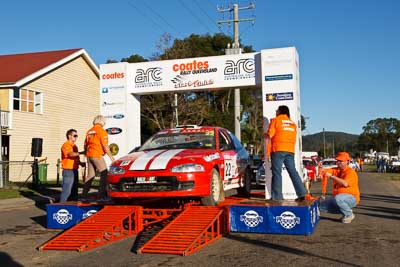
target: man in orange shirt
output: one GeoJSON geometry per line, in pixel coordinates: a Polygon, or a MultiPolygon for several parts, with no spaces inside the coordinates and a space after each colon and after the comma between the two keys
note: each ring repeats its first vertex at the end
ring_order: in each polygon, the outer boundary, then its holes
{"type": "Polygon", "coordinates": [[[83,189],[82,197],[86,199],[95,175],[96,169],[100,174],[100,184],[98,194],[98,199],[102,201],[108,200],[107,195],[107,166],[103,157],[106,153],[113,163],[114,158],[108,146],[108,134],[103,128],[105,124],[105,120],[104,116],[99,115],[94,118],[93,123],[93,127],[87,131],[84,145],[87,159],[88,167],[88,178],[85,182],[83,189]]]}
{"type": "Polygon", "coordinates": [[[267,158],[271,160],[272,180],[272,200],[283,200],[282,187],[282,168],[284,164],[289,174],[298,197],[296,200],[300,201],[305,199],[307,192],[295,167],[294,159],[295,145],[297,137],[297,127],[295,123],[290,120],[290,114],[287,106],[281,105],[276,111],[276,117],[271,120],[268,130],[265,136],[266,140],[267,154],[267,158]]]}
{"type": "Polygon", "coordinates": [[[60,198],[60,202],[64,202],[68,200],[78,200],[78,181],[79,183],[78,169],[80,164],[81,164],[83,167],[84,163],[80,163],[78,149],[75,143],[78,137],[76,129],[69,129],[66,134],[67,141],[62,145],[61,149],[62,169],[63,167],[62,175],[63,179],[62,188],[62,192],[60,198]]]}
{"type": "Polygon", "coordinates": [[[339,213],[343,214],[342,223],[351,223],[355,216],[352,210],[360,201],[360,195],[358,183],[358,176],[355,170],[349,166],[350,157],[348,153],[344,152],[339,152],[336,158],[337,162],[337,167],[325,170],[323,174],[322,185],[322,199],[325,199],[326,190],[328,179],[332,179],[332,196],[330,196],[324,201],[322,201],[320,206],[321,210],[333,213],[339,213]]]}

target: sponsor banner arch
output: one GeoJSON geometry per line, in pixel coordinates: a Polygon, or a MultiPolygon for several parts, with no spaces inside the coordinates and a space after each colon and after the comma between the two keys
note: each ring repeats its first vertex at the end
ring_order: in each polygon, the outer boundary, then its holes
{"type": "MultiPolygon", "coordinates": [[[[293,47],[286,48],[268,49],[259,52],[233,55],[228,55],[135,63],[117,63],[100,65],[100,72],[101,114],[108,118],[105,128],[109,134],[109,142],[117,158],[126,154],[134,148],[140,145],[141,140],[140,117],[140,95],[189,91],[212,90],[235,88],[258,87],[262,88],[264,125],[259,125],[265,129],[269,126],[269,120],[275,116],[275,111],[279,105],[286,105],[290,108],[291,118],[298,124],[298,141],[296,147],[296,168],[302,174],[301,159],[300,102],[298,59],[297,50],[293,47]]],[[[283,173],[284,181],[284,198],[295,198],[294,189],[287,174],[284,169],[283,173]]],[[[267,198],[269,198],[270,186],[270,181],[267,181],[267,198]]],[[[271,170],[267,169],[267,176],[271,170]]]]}

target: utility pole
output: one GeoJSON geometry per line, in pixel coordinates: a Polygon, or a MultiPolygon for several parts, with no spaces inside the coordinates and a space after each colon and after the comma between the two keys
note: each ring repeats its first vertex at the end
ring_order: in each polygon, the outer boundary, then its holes
{"type": "MultiPolygon", "coordinates": [[[[248,6],[244,7],[239,7],[238,4],[233,4],[233,7],[229,7],[225,9],[221,7],[217,8],[218,12],[233,12],[234,16],[234,20],[218,20],[217,22],[219,25],[225,23],[229,23],[229,24],[233,22],[234,26],[234,43],[231,49],[228,43],[228,47],[225,51],[227,55],[232,54],[241,54],[241,50],[239,40],[239,22],[243,22],[247,21],[248,22],[250,21],[254,23],[255,19],[251,18],[239,19],[239,10],[253,9],[255,8],[255,4],[251,2],[248,6]]],[[[240,120],[241,122],[240,113],[240,89],[236,88],[234,91],[234,114],[235,134],[237,138],[241,141],[241,137],[240,120]]]]}
{"type": "Polygon", "coordinates": [[[176,126],[180,125],[179,124],[178,117],[178,96],[176,92],[174,95],[174,107],[176,122],[176,126]]]}
{"type": "Polygon", "coordinates": [[[326,157],[326,153],[325,138],[325,130],[323,127],[323,152],[324,160],[326,157]]]}

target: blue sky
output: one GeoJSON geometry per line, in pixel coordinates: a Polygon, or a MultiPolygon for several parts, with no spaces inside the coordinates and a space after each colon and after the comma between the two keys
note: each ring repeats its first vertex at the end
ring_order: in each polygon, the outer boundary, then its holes
{"type": "MultiPolygon", "coordinates": [[[[240,18],[255,16],[256,24],[240,23],[240,32],[242,43],[246,45],[252,45],[256,51],[263,49],[292,46],[297,48],[300,58],[301,90],[301,103],[302,113],[307,119],[307,128],[303,134],[310,134],[322,131],[340,131],[357,134],[362,133],[362,127],[370,120],[380,117],[400,118],[400,87],[398,81],[400,66],[400,0],[255,0],[256,10],[240,12],[240,18]]],[[[209,33],[213,34],[220,31],[214,21],[231,18],[229,14],[222,15],[216,11],[217,5],[226,7],[230,4],[237,3],[241,6],[247,6],[250,1],[204,0],[155,0],[151,1],[141,0],[85,0],[56,1],[52,0],[9,0],[0,2],[1,17],[0,15],[0,54],[10,54],[76,48],[85,48],[97,64],[102,64],[108,59],[118,60],[136,53],[150,58],[157,50],[155,45],[163,33],[167,32],[176,38],[184,38],[192,33],[201,34],[209,33]]],[[[220,29],[227,34],[232,34],[232,27],[225,26],[220,29]]]]}

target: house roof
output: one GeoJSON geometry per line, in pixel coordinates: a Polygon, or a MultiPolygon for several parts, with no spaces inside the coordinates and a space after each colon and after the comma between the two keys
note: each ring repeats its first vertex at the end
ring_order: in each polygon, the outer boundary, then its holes
{"type": "Polygon", "coordinates": [[[83,56],[95,73],[99,76],[99,72],[98,68],[89,56],[84,49],[68,49],[70,50],[65,50],[41,52],[7,55],[0,55],[0,87],[20,86],[29,82],[80,56],[83,56]]]}

